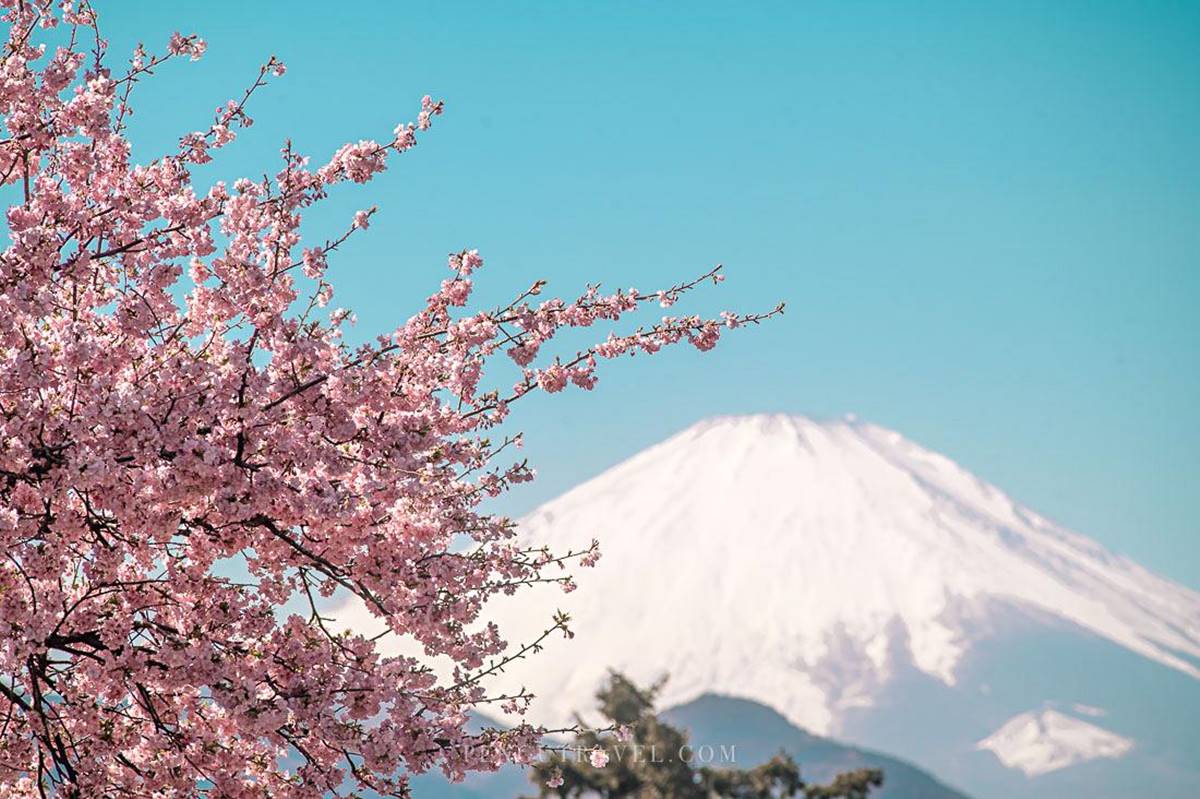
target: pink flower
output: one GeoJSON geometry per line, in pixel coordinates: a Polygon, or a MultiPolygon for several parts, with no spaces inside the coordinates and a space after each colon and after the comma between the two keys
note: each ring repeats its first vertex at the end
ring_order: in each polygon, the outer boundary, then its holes
{"type": "Polygon", "coordinates": [[[206,49],[206,42],[194,34],[186,36],[176,32],[171,35],[168,45],[168,52],[172,55],[188,55],[193,62],[202,57],[206,49]]]}
{"type": "Polygon", "coordinates": [[[539,381],[541,388],[549,393],[556,393],[560,391],[565,387],[567,380],[567,372],[560,364],[555,364],[548,367],[540,372],[539,381]]]}
{"type": "Polygon", "coordinates": [[[609,761],[609,756],[605,750],[599,747],[592,749],[589,755],[589,761],[592,766],[597,769],[605,767],[609,761]]]}
{"type": "Polygon", "coordinates": [[[472,288],[472,282],[469,280],[462,279],[458,280],[449,280],[443,281],[441,294],[445,299],[447,305],[456,307],[465,305],[470,295],[472,288]]]}

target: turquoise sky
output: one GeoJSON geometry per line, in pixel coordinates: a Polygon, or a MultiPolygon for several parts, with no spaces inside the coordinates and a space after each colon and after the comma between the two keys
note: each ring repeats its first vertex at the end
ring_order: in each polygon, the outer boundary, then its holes
{"type": "Polygon", "coordinates": [[[137,155],[149,159],[185,131],[205,127],[215,105],[236,94],[259,63],[275,52],[290,68],[253,106],[257,123],[204,178],[273,172],[283,136],[320,159],[349,138],[385,137],[427,91],[446,99],[448,112],[422,144],[366,190],[342,192],[311,223],[317,239],[342,228],[355,208],[383,206],[368,236],[347,246],[336,266],[337,302],[358,312],[361,337],[391,328],[443,277],[446,252],[477,246],[489,262],[480,289],[490,301],[543,276],[560,292],[573,293],[588,279],[655,289],[723,262],[730,275],[724,287],[697,297],[699,310],[763,309],[786,298],[789,315],[765,328],[739,334],[708,355],[683,350],[610,368],[597,391],[529,401],[518,415],[541,478],[507,502],[520,512],[705,415],[780,410],[827,417],[853,411],[947,454],[1040,511],[1192,587],[1200,589],[1200,402],[1200,3],[667,3],[100,2],[114,54],[125,54],[139,38],[159,48],[174,28],[202,33],[211,49],[199,64],[172,65],[135,95],[137,155]]]}

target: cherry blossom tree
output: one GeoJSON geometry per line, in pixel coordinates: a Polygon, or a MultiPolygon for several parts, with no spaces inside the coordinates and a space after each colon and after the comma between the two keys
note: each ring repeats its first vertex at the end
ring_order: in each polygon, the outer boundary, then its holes
{"type": "Polygon", "coordinates": [[[248,101],[286,68],[271,57],[243,93],[218,109],[208,129],[182,135],[178,149],[145,164],[132,163],[127,130],[134,88],[170,60],[200,58],[203,39],[175,34],[160,53],[138,46],[127,66],[110,70],[96,14],[85,1],[0,0],[8,33],[0,67],[0,168],[10,240],[0,260],[0,797],[311,797],[360,793],[407,796],[406,774],[439,768],[451,777],[537,757],[542,731],[529,725],[469,733],[468,711],[496,706],[519,712],[531,697],[490,692],[487,678],[552,635],[570,633],[563,615],[550,616],[542,639],[508,646],[484,612],[489,598],[547,580],[571,587],[566,564],[594,562],[599,550],[554,553],[519,543],[513,522],[480,504],[533,475],[526,463],[509,461],[520,436],[498,434],[514,403],[531,392],[593,387],[598,362],[686,341],[707,351],[723,331],[772,315],[676,316],[603,338],[580,352],[551,351],[560,330],[617,324],[645,305],[667,305],[721,274],[716,270],[659,292],[586,290],[574,300],[540,299],[541,281],[498,308],[467,310],[481,257],[470,248],[449,255],[450,272],[414,315],[361,347],[346,343],[347,312],[328,310],[327,262],[343,242],[367,229],[374,209],[358,212],[344,230],[301,236],[301,218],[338,183],[366,183],[415,144],[444,106],[425,96],[413,122],[398,125],[386,139],[348,143],[317,167],[286,142],[272,177],[197,187],[191,174],[251,123],[248,101]],[[420,655],[382,655],[375,639],[331,628],[321,611],[337,596],[356,597],[420,655]]]}

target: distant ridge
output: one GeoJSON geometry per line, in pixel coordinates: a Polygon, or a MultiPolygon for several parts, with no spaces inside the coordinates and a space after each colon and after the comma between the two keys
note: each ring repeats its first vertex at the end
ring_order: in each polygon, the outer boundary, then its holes
{"type": "MultiPolygon", "coordinates": [[[[871,767],[884,769],[885,786],[872,792],[871,799],[969,799],[966,795],[943,784],[926,772],[898,758],[849,746],[833,740],[810,734],[792,725],[775,711],[756,703],[724,697],[707,695],[685,705],[664,711],[659,715],[670,723],[688,730],[690,744],[695,752],[707,744],[724,753],[726,759],[713,758],[712,765],[746,768],[768,760],[782,749],[795,757],[807,782],[828,782],[835,774],[857,768],[871,767]]],[[[525,771],[514,765],[495,773],[471,774],[463,784],[450,784],[439,774],[422,775],[413,780],[414,795],[423,799],[495,799],[535,795],[535,790],[525,771]]]]}

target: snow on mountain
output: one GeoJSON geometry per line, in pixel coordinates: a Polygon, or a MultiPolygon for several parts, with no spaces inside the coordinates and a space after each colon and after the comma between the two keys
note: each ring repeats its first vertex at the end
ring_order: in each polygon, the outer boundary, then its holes
{"type": "Polygon", "coordinates": [[[1030,711],[1013,717],[991,735],[977,744],[976,749],[992,751],[1004,765],[1022,771],[1025,775],[1033,777],[1059,770],[1075,764],[1099,758],[1119,758],[1133,748],[1133,741],[1089,723],[1050,709],[1039,712],[1030,711]]]}
{"type": "Polygon", "coordinates": [[[644,681],[669,672],[663,704],[683,703],[708,692],[740,697],[773,706],[794,723],[822,734],[834,733],[849,710],[873,706],[898,667],[914,667],[950,686],[964,657],[1005,612],[1060,620],[1192,677],[1200,678],[1200,595],[1160,577],[1033,512],[950,461],[884,428],[851,420],[820,422],[801,417],[773,415],[719,418],[697,424],[536,509],[520,523],[526,539],[561,551],[600,539],[604,556],[595,569],[580,571],[577,591],[568,595],[542,586],[497,603],[495,617],[510,642],[536,638],[556,605],[572,614],[575,640],[551,642],[546,652],[511,667],[505,675],[511,685],[526,685],[539,695],[531,715],[538,721],[560,722],[591,703],[592,692],[610,665],[644,681]]]}

